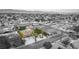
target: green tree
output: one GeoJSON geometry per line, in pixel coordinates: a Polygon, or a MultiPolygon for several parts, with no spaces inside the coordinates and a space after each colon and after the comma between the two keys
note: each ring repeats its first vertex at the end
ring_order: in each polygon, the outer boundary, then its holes
{"type": "Polygon", "coordinates": [[[35,21],[39,22],[40,20],[39,19],[35,19],[35,21]]]}
{"type": "Polygon", "coordinates": [[[35,38],[35,42],[37,42],[37,38],[39,35],[39,34],[43,33],[41,32],[43,31],[37,28],[35,28],[32,33],[31,36],[33,36],[35,38]]]}
{"type": "Polygon", "coordinates": [[[47,36],[49,34],[47,33],[42,30],[38,28],[35,28],[32,33],[31,36],[33,36],[35,38],[35,42],[37,42],[37,37],[41,34],[45,36],[47,36]]]}
{"type": "Polygon", "coordinates": [[[42,36],[43,35],[47,37],[49,34],[46,32],[42,32],[42,36]]]}
{"type": "Polygon", "coordinates": [[[65,47],[67,47],[70,43],[70,39],[69,38],[62,41],[62,42],[65,47]]]}

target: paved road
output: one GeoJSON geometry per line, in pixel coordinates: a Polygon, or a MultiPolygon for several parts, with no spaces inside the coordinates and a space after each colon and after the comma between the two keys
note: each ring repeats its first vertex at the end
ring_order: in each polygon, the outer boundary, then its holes
{"type": "MultiPolygon", "coordinates": [[[[62,33],[61,35],[56,35],[58,36],[48,38],[37,42],[38,43],[33,43],[29,45],[26,46],[24,45],[16,48],[21,49],[37,49],[42,47],[44,42],[53,42],[58,40],[62,37],[62,33]]],[[[49,31],[51,32],[54,31],[49,29],[55,29],[49,26],[44,26],[42,28],[47,30],[45,31],[49,31]]],[[[58,30],[57,28],[56,30],[58,30]]],[[[6,34],[5,33],[5,35],[6,35],[6,34]]]]}
{"type": "Polygon", "coordinates": [[[37,42],[35,43],[33,43],[29,45],[26,46],[24,45],[16,48],[19,49],[38,49],[42,47],[44,42],[54,42],[62,38],[60,37],[63,35],[60,35],[56,37],[51,37],[37,42]]]}
{"type": "MultiPolygon", "coordinates": [[[[33,43],[29,45],[26,46],[24,45],[16,48],[21,49],[37,49],[42,47],[44,42],[54,42],[60,39],[61,39],[61,38],[63,34],[61,32],[61,34],[54,37],[52,37],[52,36],[48,38],[37,42],[38,43],[33,43]]],[[[42,28],[47,30],[46,31],[51,29],[55,29],[49,26],[45,26],[42,28]]],[[[52,32],[54,30],[49,31],[52,32]]],[[[58,30],[57,28],[56,30],[58,30]]]]}

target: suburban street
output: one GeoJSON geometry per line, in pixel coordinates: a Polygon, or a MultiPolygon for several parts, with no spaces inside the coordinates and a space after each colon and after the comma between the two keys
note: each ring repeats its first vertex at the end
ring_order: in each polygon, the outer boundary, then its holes
{"type": "MultiPolygon", "coordinates": [[[[0,43],[1,44],[1,48],[12,49],[40,49],[40,48],[44,46],[42,45],[46,42],[48,42],[50,43],[46,45],[48,48],[48,45],[50,46],[50,44],[54,44],[54,45],[53,49],[56,45],[53,43],[57,42],[57,45],[59,45],[58,42],[59,44],[58,40],[62,41],[59,43],[63,43],[61,45],[67,46],[71,46],[69,45],[70,43],[73,48],[76,47],[78,48],[78,42],[74,40],[78,40],[79,38],[79,15],[74,13],[72,14],[73,13],[68,14],[67,12],[67,14],[63,13],[64,14],[58,13],[52,13],[40,11],[39,12],[37,11],[25,11],[24,9],[24,12],[19,10],[20,11],[16,10],[1,10],[2,12],[0,14],[0,37],[1,37],[0,39],[2,43],[0,43]],[[71,42],[72,41],[74,42],[71,42]]],[[[67,48],[66,46],[65,48],[67,48]]]]}

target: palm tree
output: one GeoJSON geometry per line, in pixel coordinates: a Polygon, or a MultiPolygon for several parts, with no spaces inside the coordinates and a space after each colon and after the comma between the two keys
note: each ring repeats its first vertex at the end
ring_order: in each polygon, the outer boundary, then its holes
{"type": "Polygon", "coordinates": [[[36,43],[37,41],[37,37],[38,37],[37,33],[32,32],[31,36],[33,36],[35,40],[36,43]]]}

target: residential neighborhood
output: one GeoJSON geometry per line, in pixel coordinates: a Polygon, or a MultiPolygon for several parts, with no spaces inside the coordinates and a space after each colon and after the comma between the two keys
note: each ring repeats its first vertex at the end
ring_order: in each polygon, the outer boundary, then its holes
{"type": "Polygon", "coordinates": [[[75,13],[71,12],[73,13],[55,13],[54,11],[54,13],[39,11],[25,11],[11,10],[5,9],[7,10],[1,10],[0,15],[0,49],[78,49],[79,47],[79,13],[73,12],[75,13]]]}

